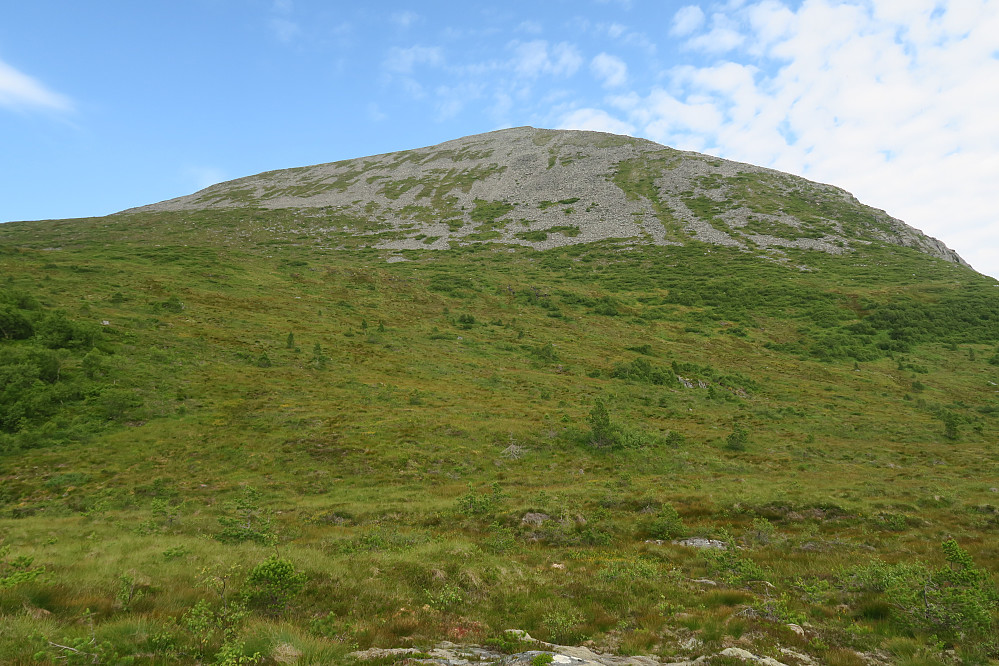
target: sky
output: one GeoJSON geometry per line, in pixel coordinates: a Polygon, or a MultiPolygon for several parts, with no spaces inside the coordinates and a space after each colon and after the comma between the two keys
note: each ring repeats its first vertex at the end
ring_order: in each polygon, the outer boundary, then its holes
{"type": "Polygon", "coordinates": [[[0,15],[0,221],[97,216],[190,193],[213,183],[266,171],[421,147],[480,132],[519,126],[597,130],[642,137],[673,147],[761,165],[836,185],[951,246],[979,271],[999,278],[999,0],[507,0],[495,2],[280,0],[172,0],[168,2],[36,0],[6,3],[0,15]]]}

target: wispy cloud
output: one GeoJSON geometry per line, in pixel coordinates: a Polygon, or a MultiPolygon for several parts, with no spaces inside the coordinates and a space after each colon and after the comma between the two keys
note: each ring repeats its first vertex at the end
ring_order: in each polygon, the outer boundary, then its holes
{"type": "Polygon", "coordinates": [[[839,185],[933,235],[944,235],[974,264],[996,262],[999,248],[973,241],[984,227],[995,224],[994,183],[999,182],[999,128],[994,121],[999,105],[999,66],[995,38],[999,31],[999,5],[991,0],[969,0],[954,4],[930,0],[868,3],[862,0],[811,0],[797,7],[781,0],[757,0],[707,17],[693,4],[675,13],[671,32],[686,39],[687,49],[711,54],[717,59],[707,64],[690,63],[663,71],[663,86],[620,94],[606,101],[610,119],[591,114],[607,125],[614,120],[635,125],[640,134],[670,145],[763,164],[839,185]],[[957,206],[965,228],[954,227],[957,206]]]}
{"type": "Polygon", "coordinates": [[[585,108],[572,111],[564,115],[556,126],[561,129],[574,129],[606,132],[616,134],[633,135],[636,130],[635,126],[617,119],[601,109],[585,108]]]}
{"type": "Polygon", "coordinates": [[[36,79],[23,73],[7,63],[0,61],[0,106],[18,110],[34,110],[71,111],[74,107],[73,101],[68,97],[52,90],[36,79]]]}
{"type": "Polygon", "coordinates": [[[627,81],[627,65],[621,58],[605,53],[600,53],[592,59],[590,66],[592,72],[599,79],[605,87],[612,88],[624,85],[627,81]]]}
{"type": "Polygon", "coordinates": [[[301,26],[289,17],[294,12],[294,5],[293,0],[273,0],[271,7],[272,16],[268,21],[268,25],[273,35],[278,41],[286,44],[292,42],[301,35],[302,31],[301,26]]]}
{"type": "Polygon", "coordinates": [[[525,77],[532,78],[544,74],[559,76],[572,76],[583,63],[583,59],[578,49],[575,45],[565,42],[551,45],[545,40],[534,40],[529,42],[514,42],[510,45],[514,53],[511,63],[518,74],[525,77]]]}
{"type": "Polygon", "coordinates": [[[389,17],[392,23],[403,29],[408,28],[419,21],[421,19],[420,15],[412,11],[401,11],[392,13],[389,17]]]}
{"type": "Polygon", "coordinates": [[[690,5],[682,8],[675,13],[670,30],[670,34],[677,36],[687,36],[699,28],[705,22],[705,16],[703,11],[698,5],[690,5]]]}
{"type": "Polygon", "coordinates": [[[437,66],[443,64],[444,60],[443,50],[439,47],[430,47],[418,45],[406,48],[394,47],[389,50],[383,64],[388,71],[403,74],[412,73],[415,67],[419,65],[437,66]]]}

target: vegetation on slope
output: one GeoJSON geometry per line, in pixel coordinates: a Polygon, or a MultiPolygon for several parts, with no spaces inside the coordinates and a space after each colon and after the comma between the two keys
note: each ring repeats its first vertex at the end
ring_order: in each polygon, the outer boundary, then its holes
{"type": "MultiPolygon", "coordinates": [[[[343,662],[357,648],[454,640],[504,645],[503,630],[515,627],[560,644],[592,641],[624,653],[693,658],[738,642],[786,662],[779,645],[833,664],[860,664],[859,652],[881,651],[892,663],[981,663],[998,655],[995,638],[999,455],[999,289],[995,281],[911,250],[876,243],[842,257],[792,250],[784,263],[716,246],[632,247],[603,242],[539,252],[494,245],[396,253],[409,260],[389,264],[368,238],[297,212],[240,210],[115,216],[97,219],[3,225],[0,234],[0,656],[3,663],[316,663],[343,662]],[[722,540],[727,550],[701,550],[670,543],[686,536],[722,540]]],[[[482,203],[483,227],[508,210],[482,203]]]]}

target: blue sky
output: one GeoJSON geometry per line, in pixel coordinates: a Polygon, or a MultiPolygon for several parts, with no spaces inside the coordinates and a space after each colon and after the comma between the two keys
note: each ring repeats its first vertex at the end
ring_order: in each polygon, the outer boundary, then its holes
{"type": "Polygon", "coordinates": [[[642,136],[669,145],[780,169],[840,186],[950,245],[982,272],[999,277],[999,0],[734,0],[673,2],[633,0],[508,0],[502,3],[408,2],[345,3],[314,0],[174,0],[170,2],[36,0],[6,4],[0,28],[0,221],[100,215],[192,192],[214,182],[264,171],[424,146],[470,134],[519,125],[591,129],[642,136]]]}

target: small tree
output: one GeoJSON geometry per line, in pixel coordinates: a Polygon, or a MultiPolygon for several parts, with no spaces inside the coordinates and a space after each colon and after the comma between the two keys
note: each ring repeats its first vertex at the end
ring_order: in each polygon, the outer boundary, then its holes
{"type": "Polygon", "coordinates": [[[81,366],[88,379],[95,379],[105,373],[104,359],[104,355],[98,348],[94,347],[84,356],[81,362],[81,366]]]}
{"type": "Polygon", "coordinates": [[[313,349],[313,357],[311,360],[312,365],[318,369],[324,369],[329,359],[324,353],[322,348],[319,342],[316,342],[313,349]]]}
{"type": "Polygon", "coordinates": [[[286,349],[295,349],[295,340],[293,332],[289,332],[286,341],[286,349]]]}
{"type": "Polygon", "coordinates": [[[726,438],[726,444],[725,448],[732,451],[744,451],[748,442],[748,432],[742,427],[737,425],[733,430],[726,438]]]}
{"type": "Polygon", "coordinates": [[[665,504],[660,510],[657,516],[653,519],[649,525],[649,533],[653,538],[666,540],[681,537],[686,533],[686,529],[680,516],[674,507],[669,504],[665,504]]]}
{"type": "Polygon", "coordinates": [[[943,422],[944,428],[944,435],[946,439],[954,441],[960,438],[959,428],[961,420],[960,416],[954,412],[949,410],[942,410],[939,414],[939,419],[943,422]]]}
{"type": "Polygon", "coordinates": [[[611,445],[615,443],[615,436],[608,412],[605,405],[602,400],[597,399],[588,417],[588,422],[591,428],[591,435],[590,440],[592,444],[598,447],[611,445]]]}
{"type": "Polygon", "coordinates": [[[273,530],[269,514],[265,509],[260,506],[260,492],[249,486],[245,486],[240,495],[226,505],[228,515],[220,516],[218,520],[223,529],[216,537],[219,541],[231,543],[239,543],[247,541],[251,541],[264,545],[276,544],[277,537],[273,530]]]}
{"type": "Polygon", "coordinates": [[[296,572],[294,566],[289,560],[281,558],[276,555],[272,555],[259,563],[250,571],[247,582],[252,588],[248,595],[251,602],[264,608],[269,613],[278,614],[284,612],[291,600],[301,592],[306,582],[306,575],[302,572],[296,572]]]}

